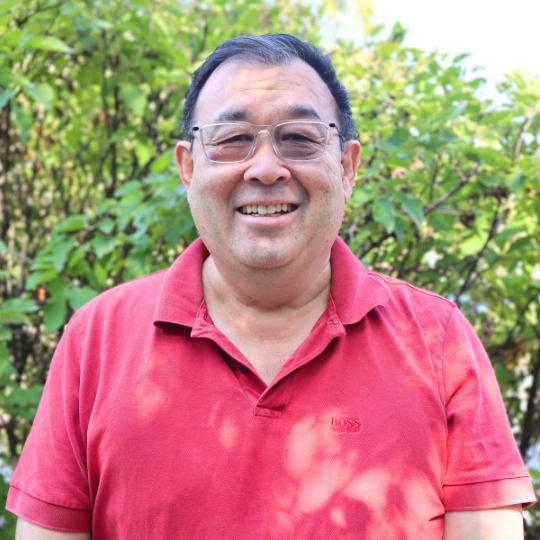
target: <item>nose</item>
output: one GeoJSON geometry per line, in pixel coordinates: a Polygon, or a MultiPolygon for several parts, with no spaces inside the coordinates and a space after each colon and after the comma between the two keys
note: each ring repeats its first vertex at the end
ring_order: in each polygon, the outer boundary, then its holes
{"type": "Polygon", "coordinates": [[[244,180],[247,182],[261,182],[268,185],[278,182],[287,182],[291,175],[285,161],[277,155],[273,147],[271,137],[269,131],[263,130],[258,135],[254,152],[247,162],[247,167],[244,173],[244,180]]]}

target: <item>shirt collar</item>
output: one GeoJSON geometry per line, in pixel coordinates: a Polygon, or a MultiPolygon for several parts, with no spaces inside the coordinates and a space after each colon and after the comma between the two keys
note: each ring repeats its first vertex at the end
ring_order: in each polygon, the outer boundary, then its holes
{"type": "MultiPolygon", "coordinates": [[[[180,255],[166,272],[161,287],[154,315],[154,324],[159,327],[174,324],[193,328],[201,305],[204,301],[202,282],[202,263],[209,253],[200,237],[180,255]]],[[[359,322],[370,311],[376,307],[384,307],[388,300],[389,292],[386,286],[375,274],[368,272],[350,250],[343,240],[337,238],[332,247],[331,254],[332,281],[331,292],[337,315],[343,325],[359,322]]]]}
{"type": "Polygon", "coordinates": [[[193,327],[195,323],[199,309],[204,299],[202,284],[202,267],[204,259],[210,254],[202,241],[199,237],[175,260],[173,264],[166,272],[161,287],[154,315],[154,324],[159,327],[167,323],[193,327]]]}
{"type": "Polygon", "coordinates": [[[362,264],[354,255],[344,241],[338,237],[334,242],[331,252],[331,264],[332,276],[331,295],[335,303],[337,315],[343,325],[358,323],[367,313],[376,307],[385,307],[389,297],[389,290],[382,280],[375,273],[367,271],[362,264]]]}

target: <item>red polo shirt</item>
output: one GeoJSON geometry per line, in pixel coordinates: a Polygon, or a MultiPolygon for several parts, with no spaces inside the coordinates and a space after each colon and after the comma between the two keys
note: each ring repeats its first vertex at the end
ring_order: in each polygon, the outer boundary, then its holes
{"type": "Polygon", "coordinates": [[[389,277],[366,271],[340,239],[332,248],[332,285],[329,306],[306,339],[267,387],[247,360],[213,324],[207,312],[201,284],[201,265],[208,252],[199,239],[167,270],[112,289],[85,306],[72,318],[56,352],[38,414],[11,483],[7,508],[25,519],[46,528],[72,532],[93,530],[93,540],[204,539],[236,540],[297,539],[441,540],[444,511],[486,509],[519,503],[532,504],[535,498],[527,471],[514,442],[492,367],[475,333],[455,305],[445,299],[389,277]]]}

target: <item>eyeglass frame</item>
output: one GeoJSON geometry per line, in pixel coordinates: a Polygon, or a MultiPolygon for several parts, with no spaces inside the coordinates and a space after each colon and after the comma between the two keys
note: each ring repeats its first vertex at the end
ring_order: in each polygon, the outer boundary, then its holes
{"type": "Polygon", "coordinates": [[[330,131],[328,129],[324,148],[320,156],[314,159],[304,160],[297,160],[286,158],[282,155],[275,144],[274,135],[275,128],[281,125],[295,123],[300,123],[321,124],[329,128],[335,128],[340,138],[341,151],[345,150],[343,144],[346,140],[335,122],[326,123],[322,121],[310,120],[289,120],[267,125],[259,125],[246,122],[216,122],[192,127],[192,132],[199,131],[206,127],[210,126],[231,124],[246,125],[252,128],[271,128],[271,132],[267,129],[259,129],[256,134],[249,152],[244,159],[236,161],[219,161],[213,160],[208,157],[204,143],[201,137],[201,145],[206,158],[212,163],[227,164],[234,164],[246,161],[252,157],[257,146],[259,136],[261,132],[268,134],[274,151],[277,156],[285,161],[297,163],[312,163],[320,161],[324,155],[328,145],[328,141],[330,137],[330,131]]]}

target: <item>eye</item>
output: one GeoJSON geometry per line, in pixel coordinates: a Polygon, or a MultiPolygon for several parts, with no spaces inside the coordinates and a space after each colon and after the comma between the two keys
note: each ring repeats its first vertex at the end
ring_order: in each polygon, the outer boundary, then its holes
{"type": "Polygon", "coordinates": [[[245,141],[251,142],[252,138],[250,135],[246,134],[241,134],[233,136],[232,136],[218,142],[221,144],[225,144],[239,142],[247,142],[245,141]]]}
{"type": "Polygon", "coordinates": [[[300,142],[309,142],[313,140],[304,134],[297,132],[291,132],[293,133],[284,134],[282,138],[283,141],[300,142]]]}
{"type": "Polygon", "coordinates": [[[249,127],[239,124],[219,124],[215,125],[204,126],[202,133],[203,143],[208,146],[218,146],[243,145],[250,144],[253,139],[253,134],[249,127]]]}

